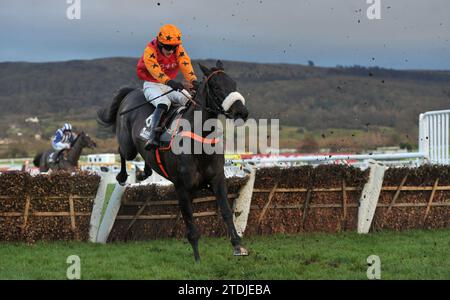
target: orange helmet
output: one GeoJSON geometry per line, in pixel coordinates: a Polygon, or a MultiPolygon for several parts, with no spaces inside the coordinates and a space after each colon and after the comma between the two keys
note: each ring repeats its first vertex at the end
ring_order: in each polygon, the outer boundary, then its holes
{"type": "Polygon", "coordinates": [[[167,45],[179,45],[182,43],[181,39],[182,35],[180,30],[175,26],[171,24],[167,24],[161,27],[157,38],[160,43],[167,45]]]}

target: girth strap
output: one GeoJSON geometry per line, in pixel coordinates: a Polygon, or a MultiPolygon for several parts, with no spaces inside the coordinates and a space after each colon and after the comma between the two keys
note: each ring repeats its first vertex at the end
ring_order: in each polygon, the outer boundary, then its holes
{"type": "Polygon", "coordinates": [[[157,163],[160,169],[166,178],[168,178],[169,177],[161,161],[160,156],[159,149],[157,148],[155,152],[156,158],[157,163]]]}

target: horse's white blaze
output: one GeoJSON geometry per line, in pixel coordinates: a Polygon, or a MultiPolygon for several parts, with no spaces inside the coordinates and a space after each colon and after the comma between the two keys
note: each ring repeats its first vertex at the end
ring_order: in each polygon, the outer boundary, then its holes
{"type": "Polygon", "coordinates": [[[241,101],[244,106],[245,104],[245,98],[238,92],[232,92],[226,97],[222,103],[222,108],[223,108],[226,113],[236,101],[241,101]]]}

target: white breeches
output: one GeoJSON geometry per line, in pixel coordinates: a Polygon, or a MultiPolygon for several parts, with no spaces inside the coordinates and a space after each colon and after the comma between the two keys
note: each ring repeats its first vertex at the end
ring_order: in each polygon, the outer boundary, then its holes
{"type": "MultiPolygon", "coordinates": [[[[161,95],[162,94],[167,92],[171,90],[171,87],[161,83],[157,83],[145,81],[143,85],[143,91],[145,96],[148,101],[161,95]]],[[[151,102],[155,107],[159,104],[165,104],[169,109],[171,104],[171,103],[175,103],[179,104],[184,105],[186,104],[188,100],[182,93],[177,91],[174,91],[170,93],[155,100],[151,102]]],[[[185,89],[183,93],[189,94],[185,89]]]]}

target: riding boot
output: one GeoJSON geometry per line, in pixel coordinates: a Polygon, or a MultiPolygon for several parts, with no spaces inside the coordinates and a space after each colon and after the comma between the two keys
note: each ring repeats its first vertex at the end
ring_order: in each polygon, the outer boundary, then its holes
{"type": "Polygon", "coordinates": [[[150,133],[148,141],[146,142],[144,146],[145,150],[149,150],[157,148],[159,145],[160,129],[158,129],[159,124],[161,119],[163,115],[167,110],[167,106],[164,104],[159,104],[156,108],[152,115],[150,126],[150,133]]]}
{"type": "Polygon", "coordinates": [[[56,153],[57,152],[52,152],[48,157],[48,163],[55,163],[56,161],[54,157],[55,157],[56,153]]]}
{"type": "Polygon", "coordinates": [[[48,163],[58,163],[60,159],[61,158],[59,158],[63,150],[57,150],[55,151],[49,155],[48,159],[48,163]]]}

